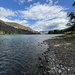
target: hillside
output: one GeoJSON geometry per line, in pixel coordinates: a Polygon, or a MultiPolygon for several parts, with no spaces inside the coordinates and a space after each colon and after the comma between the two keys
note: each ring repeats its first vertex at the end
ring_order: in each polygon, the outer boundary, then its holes
{"type": "Polygon", "coordinates": [[[21,24],[10,22],[5,22],[1,20],[0,21],[0,34],[37,34],[39,33],[35,31],[28,27],[20,25],[21,24]]]}
{"type": "Polygon", "coordinates": [[[6,22],[6,24],[10,26],[15,28],[20,29],[26,30],[34,32],[35,31],[30,28],[22,25],[21,25],[17,23],[10,22],[6,22]]]}

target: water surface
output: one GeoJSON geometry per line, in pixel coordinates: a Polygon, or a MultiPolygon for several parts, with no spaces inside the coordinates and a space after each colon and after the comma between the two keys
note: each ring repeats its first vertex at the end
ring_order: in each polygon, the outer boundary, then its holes
{"type": "Polygon", "coordinates": [[[58,36],[56,35],[0,35],[0,75],[34,75],[36,71],[37,67],[36,66],[37,62],[37,58],[39,54],[44,52],[45,51],[46,51],[48,46],[43,44],[40,44],[45,40],[51,38],[55,36],[58,36]]]}

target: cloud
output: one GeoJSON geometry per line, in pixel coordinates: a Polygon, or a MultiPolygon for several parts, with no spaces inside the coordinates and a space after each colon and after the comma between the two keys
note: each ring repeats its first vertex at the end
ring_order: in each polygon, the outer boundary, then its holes
{"type": "Polygon", "coordinates": [[[51,5],[55,4],[55,5],[60,1],[56,0],[54,3],[53,0],[46,0],[47,3],[51,5]]]}
{"type": "MultiPolygon", "coordinates": [[[[38,2],[39,3],[35,3],[32,5],[30,5],[30,7],[24,9],[26,10],[19,10],[15,11],[1,7],[0,8],[0,19],[5,21],[12,22],[16,22],[21,24],[25,26],[29,26],[33,29],[39,31],[47,30],[48,32],[48,30],[57,29],[61,29],[66,28],[67,20],[68,22],[67,17],[67,12],[64,10],[68,10],[67,9],[59,5],[57,5],[58,1],[56,2],[55,3],[51,5],[52,4],[48,4],[44,3],[46,4],[41,4],[38,2]],[[31,20],[35,20],[32,26],[31,24],[31,20]],[[10,19],[13,18],[14,18],[14,20],[10,19]]],[[[51,0],[47,0],[49,1],[53,3],[53,1],[51,0]]],[[[28,0],[31,1],[33,0],[28,0]]]]}
{"type": "Polygon", "coordinates": [[[57,29],[61,29],[65,28],[68,20],[67,19],[67,12],[64,11],[68,9],[61,7],[63,6],[57,5],[55,5],[59,2],[55,2],[55,4],[53,5],[46,4],[42,4],[38,3],[31,6],[25,10],[21,11],[19,11],[20,15],[22,16],[20,17],[28,20],[35,20],[37,21],[33,24],[35,25],[32,25],[32,28],[35,30],[39,30],[37,31],[42,30],[46,30],[57,29]]]}
{"type": "Polygon", "coordinates": [[[46,0],[47,3],[48,1],[51,5],[53,2],[53,0],[46,0]]]}
{"type": "Polygon", "coordinates": [[[3,8],[4,7],[0,7],[0,17],[7,17],[12,16],[16,16],[16,13],[11,10],[3,8]]]}
{"type": "Polygon", "coordinates": [[[7,19],[9,18],[1,18],[0,16],[0,20],[7,22],[12,22],[20,24],[24,26],[25,26],[29,27],[30,25],[29,26],[28,21],[24,20],[17,19],[13,20],[7,19]]]}
{"type": "Polygon", "coordinates": [[[58,4],[59,1],[58,0],[53,4],[58,4]]]}
{"type": "Polygon", "coordinates": [[[65,10],[63,7],[55,5],[53,6],[46,5],[44,4],[45,5],[40,4],[36,4],[38,5],[35,5],[31,7],[30,6],[27,10],[21,11],[19,11],[21,15],[21,17],[25,18],[26,19],[32,19],[36,20],[47,19],[51,19],[60,17],[63,18],[61,17],[66,17],[67,13],[63,11],[65,10]]]}
{"type": "Polygon", "coordinates": [[[25,0],[14,0],[14,1],[19,3],[20,4],[21,4],[25,3],[25,0]]]}
{"type": "Polygon", "coordinates": [[[51,5],[53,2],[53,0],[48,0],[50,3],[51,5]]]}
{"type": "Polygon", "coordinates": [[[33,0],[15,0],[15,2],[18,2],[20,4],[24,4],[26,2],[31,2],[33,0]]]}
{"type": "Polygon", "coordinates": [[[32,0],[28,0],[28,2],[32,2],[32,0]]]}
{"type": "Polygon", "coordinates": [[[63,18],[56,18],[58,19],[48,20],[44,20],[38,21],[31,27],[34,29],[40,31],[47,30],[45,31],[56,29],[62,29],[66,28],[66,24],[68,20],[63,18]],[[61,20],[60,21],[60,19],[61,19],[61,20]]]}
{"type": "Polygon", "coordinates": [[[26,1],[24,0],[19,0],[19,3],[22,4],[26,1]]]}
{"type": "Polygon", "coordinates": [[[27,26],[29,26],[28,22],[26,20],[14,19],[12,21],[13,16],[14,18],[17,17],[18,12],[16,11],[15,11],[1,7],[0,8],[0,20],[2,20],[6,22],[14,22],[27,26]],[[10,18],[10,19],[9,20],[9,18],[10,18]]]}

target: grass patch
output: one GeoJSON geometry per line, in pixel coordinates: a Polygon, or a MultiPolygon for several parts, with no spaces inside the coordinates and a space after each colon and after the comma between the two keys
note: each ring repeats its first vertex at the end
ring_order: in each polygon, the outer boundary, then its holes
{"type": "Polygon", "coordinates": [[[58,37],[61,37],[70,42],[74,44],[75,44],[75,34],[70,34],[72,35],[63,35],[58,37]]]}

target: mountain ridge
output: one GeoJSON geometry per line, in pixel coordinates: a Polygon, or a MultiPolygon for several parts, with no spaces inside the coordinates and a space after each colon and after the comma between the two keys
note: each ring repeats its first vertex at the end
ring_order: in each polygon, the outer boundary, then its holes
{"type": "Polygon", "coordinates": [[[33,30],[29,27],[24,26],[18,23],[12,22],[7,22],[0,20],[0,34],[40,34],[38,32],[33,30]]]}

